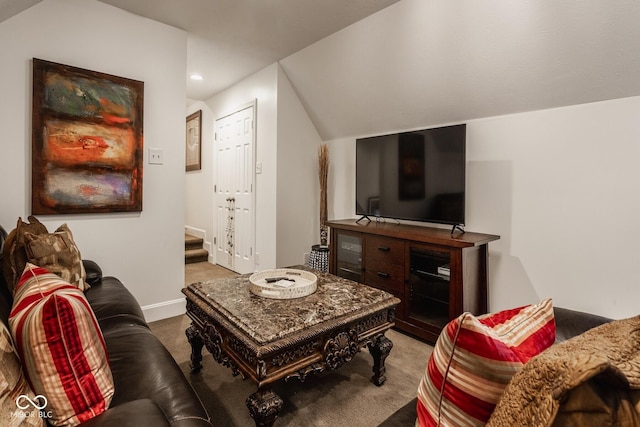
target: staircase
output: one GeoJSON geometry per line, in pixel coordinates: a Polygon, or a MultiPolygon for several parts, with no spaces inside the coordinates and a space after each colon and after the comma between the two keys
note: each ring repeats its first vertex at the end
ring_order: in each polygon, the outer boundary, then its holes
{"type": "Polygon", "coordinates": [[[203,247],[203,239],[198,237],[187,234],[185,234],[185,264],[204,262],[208,261],[208,253],[203,247]]]}

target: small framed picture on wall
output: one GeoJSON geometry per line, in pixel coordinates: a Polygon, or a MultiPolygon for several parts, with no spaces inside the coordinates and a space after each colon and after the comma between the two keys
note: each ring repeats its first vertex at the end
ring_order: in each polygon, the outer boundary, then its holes
{"type": "Polygon", "coordinates": [[[186,171],[193,171],[201,169],[201,126],[202,111],[198,109],[198,111],[186,117],[186,171]]]}

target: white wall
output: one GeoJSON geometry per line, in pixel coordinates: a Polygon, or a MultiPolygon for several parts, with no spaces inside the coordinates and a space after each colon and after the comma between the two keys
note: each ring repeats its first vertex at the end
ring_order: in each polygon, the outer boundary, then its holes
{"type": "Polygon", "coordinates": [[[468,180],[470,229],[484,229],[504,236],[493,246],[491,302],[500,308],[550,296],[554,298],[556,304],[619,318],[638,314],[640,290],[637,285],[637,263],[640,258],[640,248],[629,237],[640,235],[640,199],[634,195],[640,194],[640,169],[636,166],[640,155],[640,119],[640,96],[610,101],[481,120],[471,121],[468,128],[468,159],[470,172],[468,180]]]}
{"type": "MultiPolygon", "coordinates": [[[[255,126],[256,137],[255,160],[263,164],[262,173],[256,175],[256,245],[255,252],[260,260],[255,269],[273,268],[276,264],[276,229],[274,225],[276,221],[277,139],[277,64],[273,64],[249,77],[205,102],[212,116],[211,129],[207,130],[203,129],[203,135],[212,134],[214,121],[234,112],[255,100],[257,104],[256,111],[257,122],[255,126]]],[[[191,198],[187,206],[188,226],[207,230],[207,236],[214,237],[213,198],[213,170],[207,171],[213,168],[213,150],[207,151],[211,157],[203,160],[203,174],[210,176],[211,181],[189,182],[189,192],[202,195],[199,199],[191,198]],[[196,217],[194,210],[207,213],[196,217]]],[[[207,138],[207,144],[213,145],[213,137],[207,138]]]]}
{"type": "Polygon", "coordinates": [[[284,72],[278,66],[278,122],[277,215],[277,253],[276,266],[283,267],[305,263],[303,254],[309,253],[312,245],[320,242],[319,229],[319,201],[318,148],[322,141],[284,72]]]}
{"type": "MultiPolygon", "coordinates": [[[[640,96],[610,101],[467,121],[467,230],[501,235],[501,239],[490,244],[490,310],[498,310],[534,302],[547,297],[553,298],[556,305],[588,311],[615,318],[637,315],[640,296],[637,276],[640,251],[635,239],[640,233],[640,169],[637,165],[640,158],[640,96]]],[[[330,175],[330,217],[334,219],[355,217],[355,137],[330,141],[334,166],[330,175]]]]}
{"type": "Polygon", "coordinates": [[[213,217],[214,213],[213,204],[213,173],[214,117],[213,113],[207,104],[201,101],[193,100],[188,100],[186,116],[200,110],[202,111],[201,126],[201,170],[186,172],[185,183],[185,231],[204,239],[203,248],[209,251],[209,262],[215,263],[215,252],[213,242],[213,217]]]}
{"type": "Polygon", "coordinates": [[[197,230],[204,230],[209,241],[214,237],[213,185],[213,128],[215,120],[231,113],[255,100],[257,116],[256,131],[256,162],[262,163],[262,172],[256,175],[256,250],[257,257],[256,270],[286,266],[303,263],[304,254],[309,252],[312,244],[319,243],[319,186],[317,176],[317,148],[322,141],[279,64],[273,64],[209,99],[205,103],[191,102],[188,107],[188,113],[203,109],[203,158],[201,171],[187,173],[187,189],[186,228],[197,230]]]}
{"type": "Polygon", "coordinates": [[[114,214],[41,216],[41,220],[52,231],[65,221],[72,230],[83,257],[98,261],[105,274],[119,277],[143,306],[148,320],[183,311],[184,299],[180,292],[184,282],[184,243],[183,236],[184,214],[184,145],[186,82],[186,34],[181,30],[139,17],[94,0],[46,0],[0,24],[0,50],[2,54],[2,67],[0,117],[0,192],[3,201],[0,207],[0,223],[9,230],[15,226],[18,217],[26,218],[30,212],[31,112],[31,59],[35,57],[78,67],[144,81],[144,140],[143,211],[139,213],[114,214]],[[164,149],[164,165],[151,165],[147,163],[149,147],[164,149]]]}

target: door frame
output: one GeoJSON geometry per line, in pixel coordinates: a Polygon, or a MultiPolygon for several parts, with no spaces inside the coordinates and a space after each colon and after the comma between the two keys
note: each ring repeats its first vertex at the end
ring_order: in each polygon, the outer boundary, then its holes
{"type": "MultiPolygon", "coordinates": [[[[251,203],[251,236],[250,236],[252,264],[254,271],[256,264],[256,216],[256,180],[257,126],[257,99],[255,98],[251,101],[230,109],[226,113],[214,118],[213,127],[214,136],[213,141],[213,155],[216,155],[218,146],[217,130],[216,123],[221,120],[232,115],[248,108],[253,108],[252,121],[252,141],[251,154],[252,158],[251,165],[251,203]]],[[[216,205],[217,171],[214,170],[212,177],[213,182],[212,188],[213,192],[212,205],[213,215],[212,219],[213,225],[213,235],[218,236],[216,205]]],[[[218,265],[217,254],[217,242],[213,243],[213,262],[218,265]]],[[[215,164],[215,160],[211,163],[215,164]]]]}

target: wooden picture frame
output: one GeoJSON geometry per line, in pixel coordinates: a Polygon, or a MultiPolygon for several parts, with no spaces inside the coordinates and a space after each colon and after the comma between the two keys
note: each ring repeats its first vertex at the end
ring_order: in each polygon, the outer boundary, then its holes
{"type": "Polygon", "coordinates": [[[143,110],[144,82],[33,58],[32,131],[32,192],[31,209],[33,214],[43,215],[122,212],[142,212],[143,144],[143,110]]]}
{"type": "Polygon", "coordinates": [[[200,110],[187,116],[186,121],[186,171],[193,171],[201,169],[201,151],[202,111],[200,110]]]}

